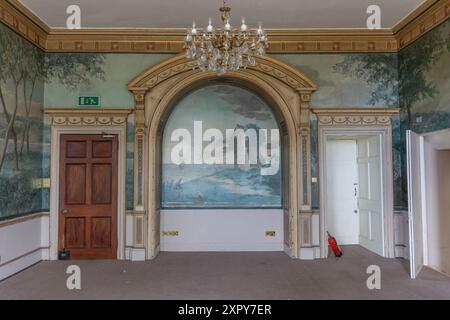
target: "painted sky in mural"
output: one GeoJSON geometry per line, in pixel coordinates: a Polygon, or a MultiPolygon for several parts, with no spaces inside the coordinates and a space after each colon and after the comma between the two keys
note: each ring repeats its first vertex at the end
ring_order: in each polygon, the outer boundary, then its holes
{"type": "Polygon", "coordinates": [[[269,107],[257,96],[251,92],[236,86],[216,84],[201,88],[184,97],[177,105],[170,116],[165,127],[163,140],[162,205],[167,208],[187,208],[192,207],[207,208],[216,207],[220,208],[227,207],[263,207],[276,208],[281,207],[281,169],[275,175],[261,175],[261,164],[252,165],[246,164],[174,164],[171,155],[173,148],[180,142],[171,140],[172,134],[176,129],[184,128],[190,131],[194,136],[194,121],[202,121],[204,131],[211,129],[218,129],[222,131],[239,128],[245,129],[278,129],[277,123],[269,107]]]}

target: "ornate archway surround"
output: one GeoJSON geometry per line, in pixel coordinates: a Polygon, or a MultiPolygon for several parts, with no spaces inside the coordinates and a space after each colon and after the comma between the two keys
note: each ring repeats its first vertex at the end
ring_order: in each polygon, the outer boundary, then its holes
{"type": "Polygon", "coordinates": [[[166,120],[175,102],[182,96],[194,88],[213,82],[225,82],[237,84],[249,88],[267,100],[273,108],[278,117],[283,137],[288,153],[284,170],[287,169],[284,206],[284,234],[285,252],[296,259],[302,255],[301,250],[312,248],[311,168],[310,145],[310,96],[317,88],[313,81],[293,67],[280,60],[270,57],[258,57],[256,66],[235,72],[231,72],[219,77],[216,73],[193,70],[191,61],[182,56],[176,56],[160,63],[139,75],[129,83],[128,88],[135,96],[135,141],[134,182],[133,247],[145,249],[147,259],[152,259],[159,253],[160,233],[160,204],[161,138],[166,120]]]}

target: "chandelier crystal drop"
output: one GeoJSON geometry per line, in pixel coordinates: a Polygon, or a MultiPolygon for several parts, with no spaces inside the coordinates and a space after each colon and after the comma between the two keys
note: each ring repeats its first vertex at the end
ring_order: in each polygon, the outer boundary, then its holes
{"type": "Polygon", "coordinates": [[[196,26],[194,21],[192,28],[188,28],[185,40],[186,57],[193,60],[193,69],[199,69],[202,71],[213,71],[221,75],[229,71],[234,71],[256,65],[256,61],[255,56],[264,56],[268,47],[268,38],[260,23],[258,29],[254,30],[248,28],[243,17],[241,28],[233,28],[230,23],[230,13],[231,9],[224,0],[223,6],[220,9],[223,26],[220,28],[213,28],[211,17],[207,26],[201,32],[196,26]]]}

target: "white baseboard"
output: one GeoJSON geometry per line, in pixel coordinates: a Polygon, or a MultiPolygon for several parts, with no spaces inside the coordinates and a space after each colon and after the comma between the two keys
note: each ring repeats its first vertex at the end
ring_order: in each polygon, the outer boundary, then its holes
{"type": "Polygon", "coordinates": [[[320,257],[320,247],[311,247],[309,248],[300,248],[300,253],[299,258],[302,260],[310,260],[319,259],[320,257]]]}
{"type": "Polygon", "coordinates": [[[145,248],[139,248],[127,247],[125,250],[125,258],[126,260],[137,261],[145,261],[146,255],[145,248]]]}
{"type": "Polygon", "coordinates": [[[0,266],[0,281],[15,274],[43,260],[47,260],[48,256],[49,248],[39,248],[19,257],[9,261],[3,262],[0,266]]]}
{"type": "Polygon", "coordinates": [[[409,258],[406,256],[410,253],[406,252],[406,247],[403,245],[396,245],[394,249],[395,258],[409,258]]]}
{"type": "Polygon", "coordinates": [[[293,258],[292,251],[292,250],[288,245],[284,244],[284,251],[289,257],[293,258]]]}

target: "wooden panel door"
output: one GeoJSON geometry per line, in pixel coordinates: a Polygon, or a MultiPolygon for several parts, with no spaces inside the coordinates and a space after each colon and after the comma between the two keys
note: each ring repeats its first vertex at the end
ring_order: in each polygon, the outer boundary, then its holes
{"type": "Polygon", "coordinates": [[[116,259],[117,245],[117,210],[118,140],[116,135],[105,136],[101,135],[62,135],[60,142],[60,200],[59,223],[59,250],[65,249],[70,251],[71,259],[116,259]]]}

